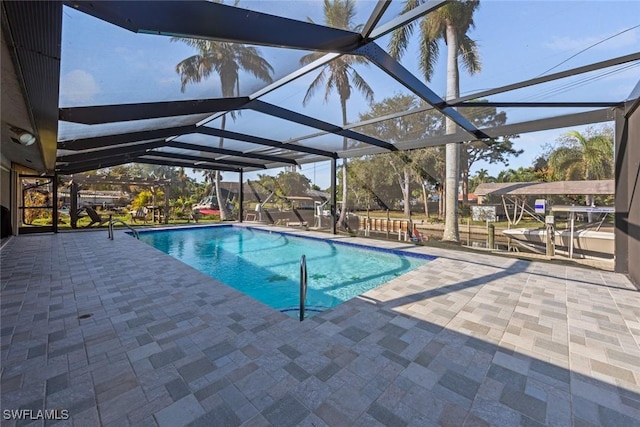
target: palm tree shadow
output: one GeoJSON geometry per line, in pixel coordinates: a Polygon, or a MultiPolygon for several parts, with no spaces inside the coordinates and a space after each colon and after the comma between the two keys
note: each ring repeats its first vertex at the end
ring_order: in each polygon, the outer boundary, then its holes
{"type": "MultiPolygon", "coordinates": [[[[519,259],[514,263],[506,267],[504,267],[494,264],[488,264],[485,260],[475,261],[468,257],[463,257],[470,253],[458,251],[456,254],[460,254],[460,256],[438,254],[433,256],[437,258],[447,259],[458,262],[462,261],[466,263],[485,267],[488,265],[497,268],[502,268],[506,273],[510,274],[516,272],[525,272],[526,268],[522,270],[522,266],[531,264],[534,260],[523,259],[519,259]]],[[[636,292],[640,290],[622,286],[615,286],[574,277],[568,278],[564,275],[557,275],[548,271],[535,271],[535,274],[541,276],[553,279],[568,280],[581,284],[636,292]]],[[[589,270],[585,268],[585,271],[599,272],[600,270],[597,269],[589,270]]],[[[558,266],[558,264],[549,264],[551,265],[558,266]]]]}
{"type": "MultiPolygon", "coordinates": [[[[475,416],[497,425],[573,425],[636,426],[640,425],[634,416],[640,405],[640,394],[633,388],[627,388],[616,379],[601,379],[594,369],[594,376],[586,375],[574,369],[558,365],[533,352],[516,350],[489,330],[496,328],[481,322],[465,322],[462,331],[396,310],[396,306],[468,288],[504,277],[509,273],[500,272],[386,302],[380,302],[373,308],[369,297],[359,297],[346,312],[326,316],[326,320],[345,328],[340,334],[348,338],[359,330],[353,326],[354,321],[378,340],[377,344],[386,348],[380,356],[404,367],[411,375],[400,375],[418,384],[422,377],[435,383],[424,387],[440,399],[454,402],[466,408],[471,417],[475,416]],[[420,352],[401,351],[413,342],[425,343],[420,352]]],[[[640,355],[636,346],[635,352],[612,351],[618,346],[611,344],[613,368],[621,376],[628,375],[627,382],[634,383],[632,366],[640,355]]],[[[547,351],[563,353],[566,358],[581,347],[571,348],[568,337],[564,343],[555,345],[550,333],[530,340],[542,355],[547,351]],[[542,350],[545,341],[553,350],[542,350]]],[[[526,271],[526,263],[522,260],[510,271],[526,271]]],[[[507,325],[498,328],[506,334],[507,325]]],[[[367,349],[368,343],[355,345],[367,349]]]]}
{"type": "MultiPolygon", "coordinates": [[[[369,297],[365,298],[371,301],[375,301],[377,305],[384,307],[398,307],[418,301],[426,300],[448,294],[461,291],[510,277],[518,273],[527,273],[530,265],[530,261],[518,260],[511,265],[497,272],[455,283],[385,301],[379,301],[369,297]]],[[[635,289],[627,288],[571,278],[572,282],[581,284],[608,288],[633,292],[639,292],[635,289]]],[[[539,272],[535,272],[536,276],[540,276],[555,279],[567,280],[567,277],[560,277],[549,273],[539,272]]],[[[480,264],[485,266],[487,264],[480,264]]]]}

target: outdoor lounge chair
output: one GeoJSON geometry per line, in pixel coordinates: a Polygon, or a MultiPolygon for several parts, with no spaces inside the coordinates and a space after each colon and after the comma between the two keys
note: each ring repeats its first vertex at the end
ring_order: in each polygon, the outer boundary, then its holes
{"type": "Polygon", "coordinates": [[[110,221],[111,217],[103,217],[98,214],[92,207],[86,207],[85,210],[91,220],[91,222],[84,228],[92,226],[94,224],[98,224],[98,227],[99,226],[110,221]]]}
{"type": "Polygon", "coordinates": [[[138,208],[137,210],[131,212],[131,218],[134,223],[138,220],[142,220],[146,225],[147,219],[147,209],[143,207],[142,208],[138,208]]]}

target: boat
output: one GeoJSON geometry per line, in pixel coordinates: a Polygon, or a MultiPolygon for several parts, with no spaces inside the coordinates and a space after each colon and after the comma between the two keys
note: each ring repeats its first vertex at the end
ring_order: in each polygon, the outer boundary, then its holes
{"type": "Polygon", "coordinates": [[[219,215],[220,212],[216,197],[214,196],[207,196],[200,201],[196,204],[192,205],[192,211],[195,213],[199,213],[205,215],[219,215]]]}
{"type": "MultiPolygon", "coordinates": [[[[573,247],[571,244],[571,230],[556,230],[554,234],[554,242],[556,251],[585,256],[603,258],[613,258],[615,249],[614,232],[598,230],[586,228],[573,229],[573,247]]],[[[513,239],[519,244],[535,252],[545,253],[547,233],[546,229],[542,228],[535,229],[521,228],[503,230],[502,233],[513,239]]]]}

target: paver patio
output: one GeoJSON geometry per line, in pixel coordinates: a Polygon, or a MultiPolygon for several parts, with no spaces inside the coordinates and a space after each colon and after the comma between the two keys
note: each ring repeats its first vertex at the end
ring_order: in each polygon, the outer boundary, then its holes
{"type": "Polygon", "coordinates": [[[640,294],[625,276],[608,272],[473,253],[343,237],[336,238],[438,255],[436,260],[344,304],[302,322],[275,311],[119,231],[112,242],[104,231],[12,237],[1,251],[1,285],[2,425],[44,425],[42,420],[5,420],[6,410],[68,410],[70,419],[55,422],[60,426],[234,426],[340,426],[345,425],[368,426],[516,426],[640,426],[640,294]]]}

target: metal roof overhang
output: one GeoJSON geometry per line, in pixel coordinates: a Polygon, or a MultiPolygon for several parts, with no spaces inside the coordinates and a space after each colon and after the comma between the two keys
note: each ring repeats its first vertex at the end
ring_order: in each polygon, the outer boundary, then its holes
{"type": "MultiPolygon", "coordinates": [[[[57,114],[59,90],[62,22],[62,3],[55,1],[2,1],[2,21],[3,39],[11,52],[11,59],[26,107],[28,118],[24,118],[32,125],[30,130],[39,141],[22,154],[18,152],[16,158],[12,155],[14,150],[13,143],[2,140],[3,155],[22,165],[35,168],[41,171],[53,170],[55,165],[58,128],[58,119],[57,114]]],[[[3,103],[2,110],[3,121],[11,116],[12,112],[6,111],[18,108],[14,105],[7,105],[3,103]]],[[[3,84],[5,76],[3,64],[3,84]]],[[[2,87],[3,95],[7,88],[2,87]]]]}
{"type": "Polygon", "coordinates": [[[362,34],[253,11],[219,3],[203,1],[77,1],[66,1],[65,4],[100,19],[134,32],[169,36],[198,38],[243,43],[319,51],[348,53],[363,43],[362,34]]]}
{"type": "MultiPolygon", "coordinates": [[[[42,147],[45,169],[53,170],[55,148],[78,151],[77,157],[67,154],[60,154],[58,171],[80,170],[134,158],[167,164],[175,160],[175,166],[191,166],[183,158],[155,159],[140,153],[137,142],[165,143],[160,147],[169,147],[173,144],[185,144],[172,138],[196,132],[249,142],[281,150],[286,156],[234,150],[217,154],[269,161],[274,165],[297,163],[399,149],[409,149],[482,138],[592,123],[612,119],[611,109],[561,116],[487,129],[475,129],[453,107],[478,106],[468,101],[591,71],[640,58],[638,53],[480,92],[446,102],[377,46],[374,40],[439,7],[445,1],[429,1],[381,26],[374,28],[387,6],[385,2],[378,2],[362,32],[355,33],[211,2],[71,1],[63,3],[98,18],[135,32],[176,36],[204,38],[234,42],[331,52],[321,59],[300,69],[247,97],[145,104],[144,112],[137,104],[113,106],[87,107],[57,110],[60,73],[60,53],[62,22],[62,4],[58,2],[4,2],[3,6],[3,29],[10,31],[16,62],[21,73],[30,109],[42,147]],[[343,54],[358,54],[366,57],[380,68],[458,124],[465,132],[393,145],[352,131],[357,125],[337,126],[262,102],[257,98],[329,62],[343,54]],[[277,141],[201,126],[206,120],[191,125],[56,142],[58,119],[99,122],[98,114],[116,121],[127,121],[195,113],[222,113],[249,106],[258,111],[269,110],[273,116],[315,127],[322,132],[330,132],[366,143],[369,147],[334,153],[296,144],[292,141],[277,141]],[[89,153],[100,147],[116,150],[109,153],[100,153],[109,161],[99,161],[89,153]],[[42,24],[35,28],[28,24],[35,20],[42,24]]],[[[543,107],[601,106],[620,107],[620,101],[608,103],[488,103],[484,105],[502,106],[543,107]]],[[[214,147],[192,144],[176,148],[214,153],[214,147]]]]}
{"type": "Polygon", "coordinates": [[[473,193],[479,196],[483,196],[491,194],[502,195],[603,195],[610,195],[615,194],[615,180],[590,180],[585,181],[567,181],[545,182],[494,183],[481,183],[473,193]]]}
{"type": "MultiPolygon", "coordinates": [[[[172,160],[162,159],[158,159],[146,157],[143,157],[136,160],[137,163],[157,165],[164,166],[185,167],[186,168],[195,166],[193,162],[182,162],[178,160],[170,159],[172,160]]],[[[244,170],[241,168],[237,168],[222,166],[214,164],[210,164],[206,162],[203,162],[194,167],[201,169],[208,170],[215,170],[233,172],[240,172],[244,170]]]]}
{"type": "MultiPolygon", "coordinates": [[[[204,2],[180,2],[179,7],[167,1],[149,9],[149,2],[97,2],[89,3],[81,2],[67,2],[65,3],[84,12],[132,31],[175,36],[185,36],[254,44],[358,54],[358,48],[372,41],[366,36],[380,37],[384,32],[376,34],[375,25],[389,5],[379,1],[361,34],[250,11],[220,4],[204,2]],[[286,26],[289,31],[281,31],[286,26]]],[[[254,99],[248,105],[246,98],[179,102],[70,108],[61,109],[59,115],[62,120],[91,124],[189,114],[201,112],[229,111],[246,106],[257,111],[353,139],[391,151],[397,150],[393,144],[337,126],[254,99]]],[[[312,148],[271,141],[256,137],[198,126],[196,132],[228,138],[335,159],[338,154],[312,148]]],[[[443,1],[433,1],[418,8],[406,16],[398,17],[384,27],[386,32],[438,7],[443,1]]],[[[96,148],[98,143],[112,145],[107,137],[101,140],[81,141],[86,149],[96,148]]],[[[79,140],[72,144],[62,143],[59,148],[72,149],[80,148],[79,140]]],[[[473,131],[472,127],[460,116],[454,116],[464,128],[473,131]]],[[[89,164],[81,163],[66,167],[80,168],[89,164]]],[[[421,86],[419,94],[429,92],[421,86]]],[[[120,141],[132,142],[122,135],[120,141]]],[[[444,106],[445,111],[451,110],[444,106]]]]}
{"type": "Polygon", "coordinates": [[[166,185],[171,184],[171,179],[155,177],[138,177],[134,178],[128,177],[115,177],[104,175],[74,175],[72,182],[79,184],[101,184],[124,185],[138,185],[142,186],[159,185],[166,185]]]}
{"type": "MultiPolygon", "coordinates": [[[[212,113],[218,111],[229,111],[241,109],[249,109],[331,133],[344,136],[356,140],[381,147],[394,152],[396,147],[389,143],[289,110],[258,100],[249,101],[249,98],[228,98],[186,101],[148,103],[66,108],[60,108],[60,120],[85,124],[98,124],[166,117],[204,113],[212,113]]],[[[235,138],[226,131],[205,127],[195,127],[196,132],[207,133],[214,136],[220,136],[251,142],[246,139],[248,135],[234,133],[235,138]]],[[[328,157],[332,156],[325,152],[328,157]]]]}
{"type": "Polygon", "coordinates": [[[210,113],[222,111],[230,111],[239,109],[251,100],[247,97],[231,97],[216,99],[205,99],[182,101],[162,102],[93,106],[85,107],[59,108],[59,120],[91,125],[95,124],[130,121],[164,117],[210,113]]]}

